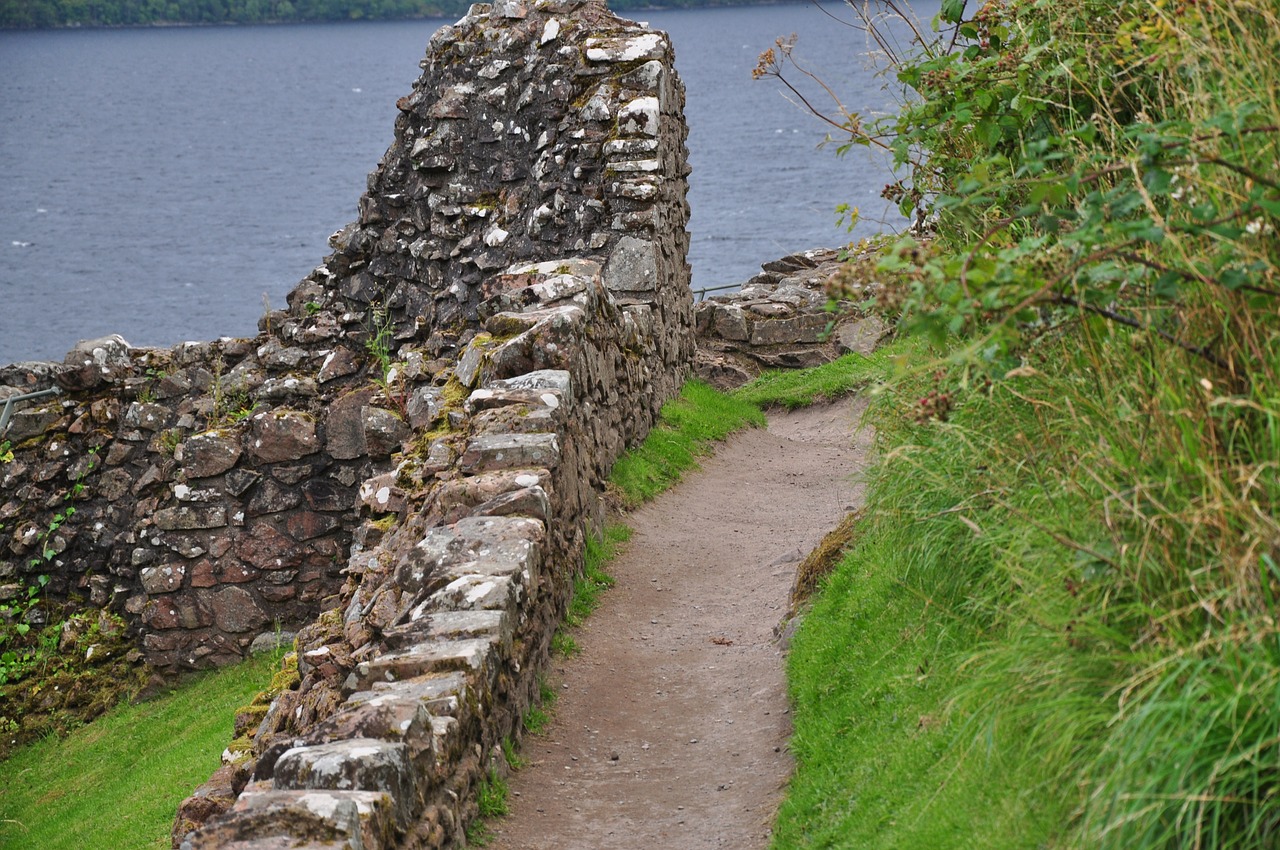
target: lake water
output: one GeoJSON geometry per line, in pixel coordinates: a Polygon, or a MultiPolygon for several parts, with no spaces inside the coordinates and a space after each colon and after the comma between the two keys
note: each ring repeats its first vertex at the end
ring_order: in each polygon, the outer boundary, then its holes
{"type": "MultiPolygon", "coordinates": [[[[324,257],[328,235],[353,219],[366,177],[392,140],[396,98],[409,93],[428,39],[445,20],[306,25],[0,33],[0,362],[60,358],[78,340],[117,332],[137,346],[252,334],[266,303],[281,308],[286,293],[324,257]]],[[[842,24],[854,15],[839,4],[795,5],[650,12],[636,16],[671,34],[688,94],[694,288],[743,282],[764,262],[796,250],[837,244],[903,223],[878,194],[889,178],[887,161],[861,148],[839,160],[831,148],[819,149],[825,126],[785,98],[777,81],[750,79],[759,54],[779,37],[798,33],[797,56],[828,80],[849,107],[871,116],[893,110],[894,97],[869,65],[865,35],[842,24]],[[835,207],[842,202],[861,207],[864,220],[852,237],[836,226],[835,207]]],[[[916,3],[922,16],[935,13],[938,0],[916,3]]]]}

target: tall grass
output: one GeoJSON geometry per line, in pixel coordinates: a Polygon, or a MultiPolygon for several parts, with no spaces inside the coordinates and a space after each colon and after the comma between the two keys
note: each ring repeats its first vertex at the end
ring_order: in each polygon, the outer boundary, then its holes
{"type": "Polygon", "coordinates": [[[829,584],[796,639],[797,737],[823,741],[798,748],[797,789],[809,782],[846,800],[839,831],[820,802],[785,810],[778,846],[926,846],[927,824],[957,819],[956,787],[981,811],[930,846],[1039,846],[1097,848],[1280,848],[1280,841],[1280,370],[1280,4],[1274,0],[1180,3],[1158,0],[950,3],[958,47],[907,60],[902,76],[921,96],[899,123],[905,160],[920,157],[902,191],[938,224],[934,242],[889,251],[880,270],[902,287],[908,326],[949,342],[951,365],[931,379],[917,375],[881,394],[874,410],[882,444],[862,541],[829,584]],[[846,752],[839,744],[872,710],[876,681],[840,668],[875,662],[936,631],[932,665],[942,695],[918,706],[938,723],[886,731],[880,749],[846,752]],[[825,620],[856,609],[862,626],[892,630],[883,588],[922,601],[888,637],[856,656],[860,636],[832,634],[825,620]],[[887,767],[876,781],[899,790],[895,806],[867,819],[838,779],[870,761],[887,767]],[[987,817],[1003,823],[1010,810],[1048,814],[1045,829],[975,837],[987,817]],[[863,698],[838,707],[845,717],[822,733],[809,728],[833,709],[836,680],[863,698]],[[825,745],[853,761],[848,771],[821,754],[825,745]],[[921,747],[933,747],[912,766],[893,766],[921,747]],[[941,419],[923,399],[945,394],[941,419]]]}

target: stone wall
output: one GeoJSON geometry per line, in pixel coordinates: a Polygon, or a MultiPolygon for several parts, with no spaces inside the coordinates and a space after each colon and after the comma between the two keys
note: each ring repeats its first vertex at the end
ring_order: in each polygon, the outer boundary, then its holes
{"type": "Polygon", "coordinates": [[[693,350],[688,318],[683,94],[666,39],[611,16],[600,3],[544,3],[483,6],[434,36],[411,94],[401,99],[394,142],[369,180],[358,220],[333,236],[334,253],[289,295],[289,308],[263,316],[260,337],[139,350],[116,337],[80,345],[62,364],[18,364],[0,369],[0,395],[58,386],[61,396],[20,403],[8,434],[15,458],[0,469],[0,522],[5,529],[0,598],[16,596],[39,575],[49,575],[45,604],[27,613],[37,623],[60,605],[106,608],[127,617],[149,662],[162,670],[225,663],[243,656],[253,641],[276,628],[306,623],[337,600],[352,545],[369,537],[364,517],[399,515],[449,459],[446,440],[430,455],[430,432],[457,432],[464,417],[460,404],[490,357],[528,364],[546,356],[523,341],[490,355],[487,347],[520,329],[485,330],[497,313],[540,301],[545,287],[578,286],[527,269],[550,259],[596,263],[606,292],[649,347],[626,362],[643,385],[641,409],[621,408],[611,387],[600,399],[603,416],[585,406],[597,481],[624,442],[643,434],[660,403],[674,392],[693,350]],[[364,483],[395,470],[411,496],[391,503],[364,483]]]}
{"type": "Polygon", "coordinates": [[[828,249],[814,249],[765,263],[760,273],[744,283],[739,291],[712,297],[698,303],[695,308],[697,347],[694,369],[697,376],[722,389],[737,387],[758,376],[765,369],[806,368],[821,365],[849,352],[869,354],[890,329],[877,313],[862,313],[849,298],[874,295],[872,287],[846,279],[851,265],[840,259],[840,252],[828,249]]]}
{"type": "Polygon", "coordinates": [[[0,370],[1,395],[59,386],[60,396],[22,402],[9,435],[15,457],[0,471],[0,513],[8,547],[0,578],[15,595],[36,571],[50,576],[47,607],[104,607],[127,617],[148,660],[162,671],[230,662],[279,628],[297,628],[297,675],[270,704],[240,716],[225,768],[183,805],[174,835],[188,847],[301,847],[335,840],[348,847],[441,847],[460,843],[474,806],[472,789],[529,704],[615,458],[645,433],[687,374],[693,352],[692,301],[688,286],[683,95],[667,37],[615,17],[600,2],[508,0],[479,6],[433,37],[412,92],[400,100],[393,143],[370,178],[356,221],[332,237],[333,254],[289,294],[287,309],[263,316],[258,337],[137,350],[117,337],[82,344],[61,364],[17,364],[0,370]]]}

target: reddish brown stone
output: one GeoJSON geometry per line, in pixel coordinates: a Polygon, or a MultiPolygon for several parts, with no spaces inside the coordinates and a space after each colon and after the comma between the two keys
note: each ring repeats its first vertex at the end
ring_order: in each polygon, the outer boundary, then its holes
{"type": "Polygon", "coordinates": [[[297,596],[297,589],[291,584],[278,586],[268,585],[258,588],[259,595],[264,601],[277,604],[289,601],[297,596]]]}
{"type": "Polygon", "coordinates": [[[192,566],[190,570],[190,586],[196,588],[204,588],[211,587],[217,584],[217,580],[214,574],[214,565],[207,559],[202,559],[192,566]]]}
{"type": "Polygon", "coordinates": [[[252,581],[260,575],[258,571],[247,567],[239,562],[222,563],[217,573],[217,578],[219,583],[237,584],[252,581]]]}
{"type": "Polygon", "coordinates": [[[252,566],[262,570],[278,570],[295,567],[301,562],[301,553],[292,540],[268,524],[259,523],[241,537],[236,546],[236,554],[244,561],[252,566]]]}
{"type": "Polygon", "coordinates": [[[289,533],[295,540],[304,541],[329,533],[340,526],[340,520],[335,516],[305,511],[291,514],[285,523],[289,533]]]}
{"type": "Polygon", "coordinates": [[[143,622],[151,628],[158,630],[164,630],[178,628],[179,620],[177,607],[168,598],[160,600],[153,600],[144,608],[142,616],[143,622]]]}
{"type": "Polygon", "coordinates": [[[234,467],[241,455],[242,450],[238,436],[214,432],[193,435],[182,446],[182,463],[187,477],[193,479],[208,477],[221,474],[234,467]]]}
{"type": "Polygon", "coordinates": [[[245,632],[264,627],[270,622],[270,618],[263,612],[251,594],[239,587],[227,587],[212,594],[212,610],[217,627],[224,632],[236,633],[245,632]]]}

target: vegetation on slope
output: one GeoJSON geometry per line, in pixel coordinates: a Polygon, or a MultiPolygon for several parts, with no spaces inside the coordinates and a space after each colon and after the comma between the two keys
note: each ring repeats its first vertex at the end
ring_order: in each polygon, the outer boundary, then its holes
{"type": "Polygon", "coordinates": [[[610,477],[610,487],[623,507],[635,507],[651,499],[679,481],[684,472],[697,468],[697,458],[711,453],[716,442],[745,427],[764,427],[765,416],[750,402],[720,393],[700,380],[690,380],[682,389],[680,396],[664,405],[659,422],[641,445],[625,453],[616,463],[610,477]]]}
{"type": "MultiPolygon", "coordinates": [[[[930,241],[901,240],[880,255],[881,301],[901,308],[903,330],[934,340],[938,360],[890,383],[871,408],[881,447],[862,534],[821,593],[796,637],[790,663],[799,768],[774,838],[776,847],[890,847],[1271,848],[1280,844],[1280,634],[1275,613],[1280,583],[1280,210],[1280,4],[1267,0],[1227,3],[1160,0],[1015,0],[979,4],[946,0],[936,37],[925,27],[915,54],[897,57],[897,76],[914,94],[897,118],[876,127],[845,114],[851,144],[883,144],[895,152],[904,177],[885,190],[935,233],[930,241]]],[[[764,58],[764,74],[788,74],[785,52],[764,58]]]]}
{"type": "Polygon", "coordinates": [[[261,689],[279,663],[279,655],[265,653],[236,666],[201,675],[150,701],[120,706],[62,739],[54,735],[22,748],[0,765],[0,846],[76,850],[83,848],[167,848],[177,804],[218,767],[220,754],[230,738],[235,710],[261,689]]]}

